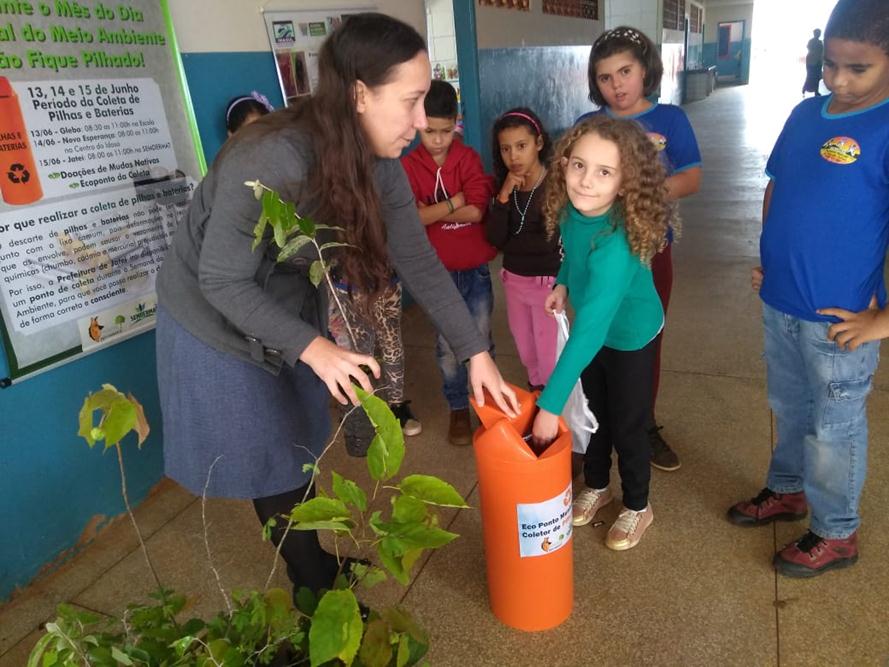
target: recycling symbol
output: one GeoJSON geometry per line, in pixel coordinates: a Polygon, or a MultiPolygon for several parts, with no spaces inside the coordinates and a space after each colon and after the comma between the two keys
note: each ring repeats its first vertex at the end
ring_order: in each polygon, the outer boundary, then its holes
{"type": "Polygon", "coordinates": [[[12,183],[27,183],[30,179],[30,173],[25,167],[25,166],[19,163],[13,163],[10,167],[7,176],[12,183]]]}

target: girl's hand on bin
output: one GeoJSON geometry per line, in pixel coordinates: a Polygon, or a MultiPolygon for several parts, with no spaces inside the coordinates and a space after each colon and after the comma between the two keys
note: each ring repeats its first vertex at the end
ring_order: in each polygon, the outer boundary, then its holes
{"type": "Polygon", "coordinates": [[[551,316],[564,311],[567,301],[567,288],[563,285],[556,285],[546,299],[544,305],[546,312],[551,316]]]}
{"type": "Polygon", "coordinates": [[[519,413],[519,406],[517,398],[511,387],[505,382],[487,350],[472,356],[469,361],[469,378],[475,401],[479,406],[483,406],[485,402],[484,389],[488,390],[496,404],[509,418],[513,418],[519,413]]]}
{"type": "Polygon", "coordinates": [[[538,413],[534,421],[532,429],[532,440],[535,447],[539,449],[544,448],[557,438],[558,432],[559,416],[541,408],[538,413]]]}
{"type": "Polygon", "coordinates": [[[299,357],[301,361],[309,366],[313,371],[326,385],[332,396],[344,406],[350,402],[356,406],[360,403],[352,386],[353,379],[367,392],[373,392],[373,387],[368,376],[359,366],[363,365],[369,367],[376,379],[380,378],[380,368],[378,363],[372,356],[360,354],[339,347],[327,339],[319,336],[312,340],[299,357]]]}

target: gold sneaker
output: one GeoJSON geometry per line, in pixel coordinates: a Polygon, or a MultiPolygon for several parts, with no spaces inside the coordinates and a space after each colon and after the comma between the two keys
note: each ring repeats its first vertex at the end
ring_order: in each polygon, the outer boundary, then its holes
{"type": "Polygon", "coordinates": [[[619,551],[631,549],[637,545],[653,520],[653,512],[649,503],[643,511],[634,511],[623,507],[614,523],[607,533],[605,544],[610,549],[619,551]]]}
{"type": "Polygon", "coordinates": [[[613,499],[613,495],[610,489],[606,487],[603,491],[590,488],[584,488],[574,499],[572,511],[573,517],[572,522],[574,526],[583,526],[588,524],[592,521],[599,510],[609,504],[613,499]]]}

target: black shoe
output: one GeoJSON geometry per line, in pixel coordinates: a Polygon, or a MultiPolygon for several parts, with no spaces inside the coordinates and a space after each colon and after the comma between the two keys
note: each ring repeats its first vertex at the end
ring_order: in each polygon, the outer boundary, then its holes
{"type": "Polygon", "coordinates": [[[651,446],[651,465],[656,468],[666,471],[673,471],[678,470],[681,466],[678,456],[670,447],[660,434],[661,426],[656,426],[648,430],[648,435],[651,446]]]}
{"type": "Polygon", "coordinates": [[[399,403],[393,403],[388,406],[399,421],[405,436],[414,436],[422,433],[422,425],[412,412],[410,405],[411,401],[403,401],[399,403]]]}

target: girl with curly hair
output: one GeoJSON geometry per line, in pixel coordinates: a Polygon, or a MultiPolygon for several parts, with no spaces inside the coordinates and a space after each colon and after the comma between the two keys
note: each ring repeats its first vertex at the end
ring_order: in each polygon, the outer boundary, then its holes
{"type": "Polygon", "coordinates": [[[617,551],[634,548],[654,518],[649,502],[650,452],[646,421],[651,408],[656,341],[664,323],[664,312],[652,279],[651,259],[662,249],[673,213],[665,184],[665,171],[648,136],[637,123],[599,115],[579,123],[559,140],[548,174],[543,212],[548,233],[560,232],[565,254],[555,285],[544,306],[549,313],[564,311],[569,293],[576,313],[571,335],[537,404],[540,409],[531,432],[536,446],[543,447],[557,435],[558,416],[578,378],[599,424],[584,455],[585,488],[574,499],[573,524],[578,527],[592,521],[597,511],[614,500],[609,485],[612,446],[617,452],[623,492],[623,507],[607,535],[606,546],[617,551]]]}

